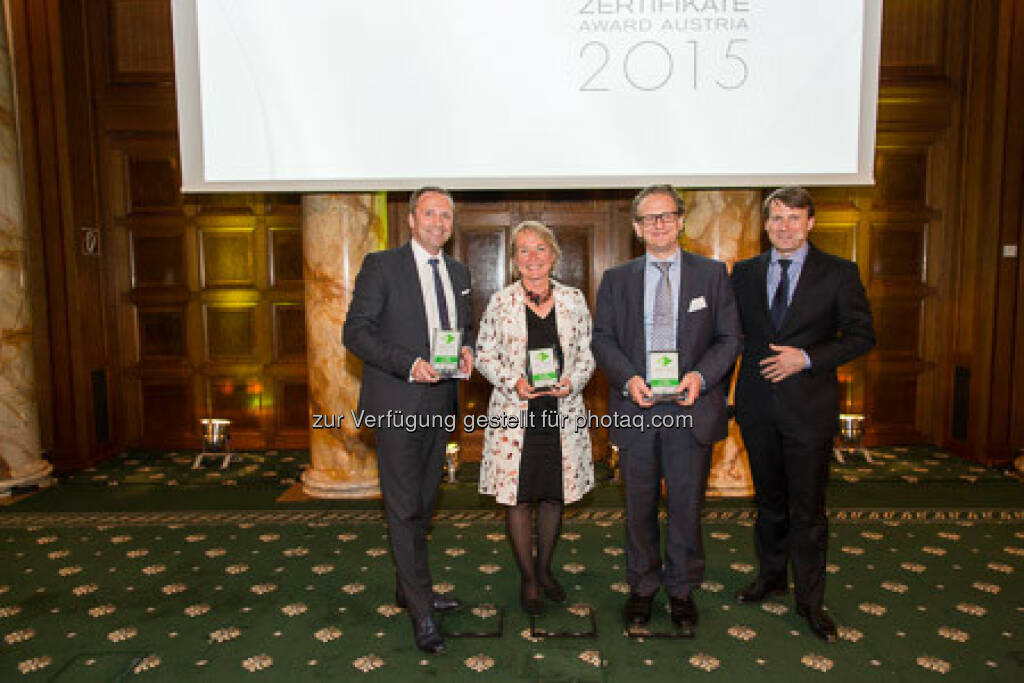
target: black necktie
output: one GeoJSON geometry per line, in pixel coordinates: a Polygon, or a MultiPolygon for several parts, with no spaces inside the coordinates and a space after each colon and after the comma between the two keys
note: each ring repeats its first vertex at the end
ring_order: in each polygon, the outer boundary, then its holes
{"type": "Polygon", "coordinates": [[[770,309],[772,323],[776,333],[780,329],[788,308],[788,294],[789,286],[788,269],[791,263],[791,259],[779,259],[778,264],[781,268],[780,280],[774,294],[770,309]]]}
{"type": "Polygon", "coordinates": [[[449,319],[446,296],[439,271],[439,259],[435,257],[428,259],[428,263],[432,266],[439,318],[439,323],[441,328],[446,330],[451,329],[449,319]]]}

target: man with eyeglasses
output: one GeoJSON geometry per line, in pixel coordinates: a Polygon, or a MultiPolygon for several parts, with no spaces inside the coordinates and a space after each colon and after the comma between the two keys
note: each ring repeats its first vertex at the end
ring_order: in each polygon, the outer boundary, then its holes
{"type": "Polygon", "coordinates": [[[684,204],[670,185],[652,185],[639,192],[632,203],[632,228],[645,247],[645,255],[604,272],[595,307],[592,347],[597,363],[611,384],[609,410],[630,419],[614,421],[609,438],[619,449],[619,462],[625,486],[627,525],[627,579],[631,590],[622,614],[629,626],[642,626],[651,620],[653,597],[663,585],[668,596],[671,619],[682,635],[692,635],[699,616],[692,595],[703,579],[705,564],[700,522],[713,444],[727,436],[727,378],[742,346],[739,319],[725,264],[680,249],[679,236],[683,226],[684,204]],[[662,480],[666,489],[667,525],[664,561],[661,552],[658,512],[662,480]]]}

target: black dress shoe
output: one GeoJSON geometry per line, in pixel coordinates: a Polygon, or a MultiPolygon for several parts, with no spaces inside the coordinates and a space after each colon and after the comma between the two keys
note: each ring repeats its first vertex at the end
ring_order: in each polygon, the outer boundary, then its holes
{"type": "Polygon", "coordinates": [[[565,603],[567,600],[567,593],[557,580],[553,577],[549,577],[550,583],[546,584],[541,581],[541,589],[546,597],[556,603],[565,603]]]}
{"type": "Polygon", "coordinates": [[[683,630],[685,634],[692,636],[694,627],[698,620],[698,614],[696,606],[691,595],[679,598],[669,596],[670,610],[670,614],[673,624],[683,630]]]}
{"type": "Polygon", "coordinates": [[[435,593],[432,597],[432,607],[435,612],[448,612],[455,611],[461,608],[461,602],[458,598],[452,597],[448,597],[435,593]]]}
{"type": "Polygon", "coordinates": [[[799,616],[805,617],[812,632],[817,636],[826,642],[833,643],[837,641],[837,628],[835,623],[829,615],[820,607],[809,607],[805,605],[797,605],[797,612],[799,616]]]}
{"type": "MultiPolygon", "coordinates": [[[[453,597],[446,597],[440,594],[432,593],[431,607],[436,612],[448,612],[458,610],[461,606],[461,601],[453,597]]],[[[403,592],[396,590],[395,597],[395,602],[396,606],[403,609],[408,607],[408,603],[403,592]]]]}
{"type": "Polygon", "coordinates": [[[414,638],[416,645],[420,650],[432,654],[442,654],[445,650],[445,645],[444,640],[436,623],[432,616],[417,618],[412,619],[413,624],[414,638]]]}
{"type": "Polygon", "coordinates": [[[535,587],[531,592],[528,582],[523,581],[520,587],[520,605],[526,614],[533,616],[539,616],[543,610],[543,606],[538,592],[535,587]]]}
{"type": "Polygon", "coordinates": [[[743,603],[758,603],[762,601],[767,597],[774,595],[785,595],[788,589],[784,582],[771,582],[758,578],[752,583],[738,591],[735,596],[738,602],[743,603]]]}
{"type": "Polygon", "coordinates": [[[623,615],[624,619],[628,624],[637,625],[645,625],[650,621],[652,608],[653,596],[644,596],[631,592],[623,608],[623,615]]]}

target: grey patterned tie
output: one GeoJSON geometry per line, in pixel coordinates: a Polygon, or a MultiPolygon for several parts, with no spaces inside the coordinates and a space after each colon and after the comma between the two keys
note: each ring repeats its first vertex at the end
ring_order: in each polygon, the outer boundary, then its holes
{"type": "Polygon", "coordinates": [[[673,323],[674,319],[672,290],[669,275],[669,270],[672,264],[671,262],[655,262],[654,265],[660,270],[660,277],[655,292],[651,341],[652,347],[648,351],[671,350],[676,348],[676,342],[673,323]]]}

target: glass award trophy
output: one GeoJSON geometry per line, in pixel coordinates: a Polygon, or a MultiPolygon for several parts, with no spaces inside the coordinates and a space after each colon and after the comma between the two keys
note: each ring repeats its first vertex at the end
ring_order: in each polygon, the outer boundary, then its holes
{"type": "Polygon", "coordinates": [[[676,394],[680,381],[678,351],[655,351],[648,354],[647,382],[651,389],[656,402],[663,402],[674,401],[678,398],[676,394]]]}
{"type": "Polygon", "coordinates": [[[559,381],[559,363],[553,348],[546,347],[537,349],[529,349],[527,353],[527,378],[531,386],[538,390],[548,390],[559,381]]]}
{"type": "Polygon", "coordinates": [[[460,377],[459,364],[462,334],[460,330],[446,330],[437,328],[432,331],[430,347],[430,365],[441,378],[449,378],[460,377]]]}

